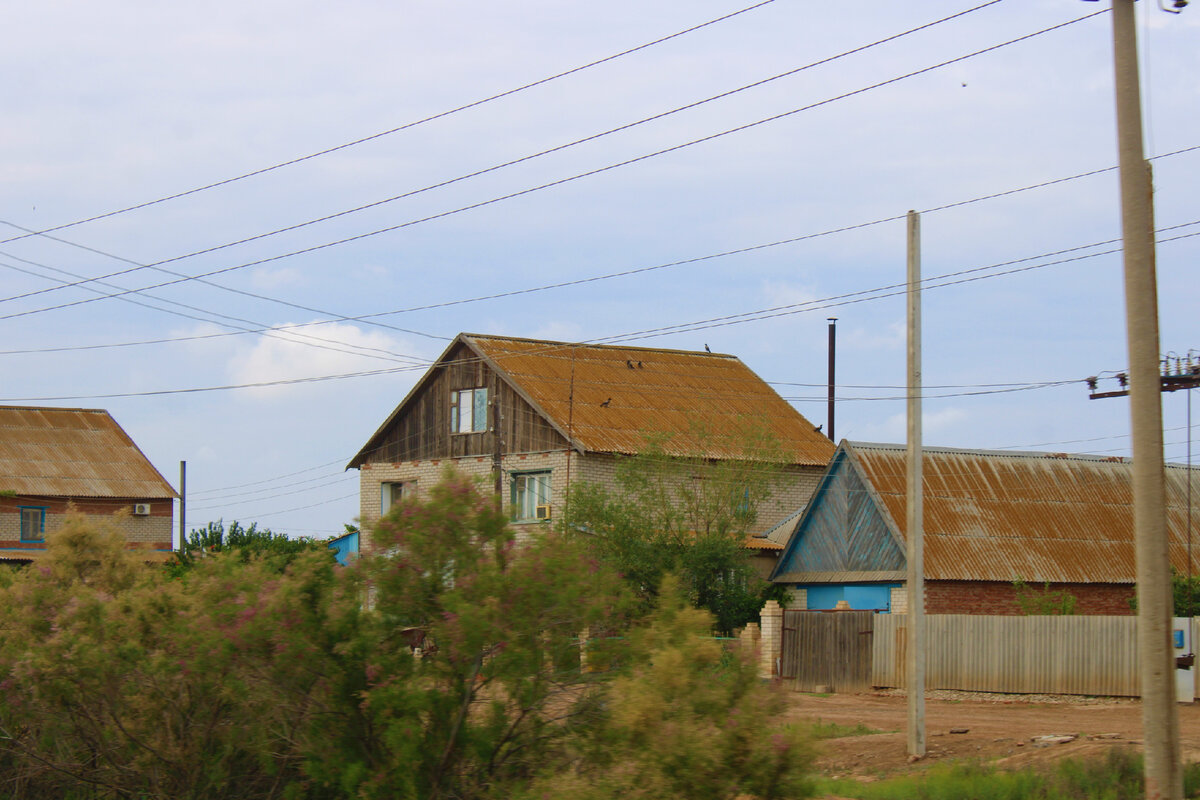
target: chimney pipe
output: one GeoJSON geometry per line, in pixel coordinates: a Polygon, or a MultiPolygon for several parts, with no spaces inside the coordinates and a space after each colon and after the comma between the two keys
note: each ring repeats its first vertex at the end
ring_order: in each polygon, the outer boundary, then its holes
{"type": "Polygon", "coordinates": [[[834,426],[835,416],[835,360],[836,338],[836,324],[837,318],[828,318],[828,395],[827,418],[827,434],[830,440],[836,443],[834,426]]]}

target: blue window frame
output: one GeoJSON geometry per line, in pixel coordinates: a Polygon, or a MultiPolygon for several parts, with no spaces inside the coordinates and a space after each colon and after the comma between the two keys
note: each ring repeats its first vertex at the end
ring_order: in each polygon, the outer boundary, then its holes
{"type": "Polygon", "coordinates": [[[46,507],[20,507],[20,542],[44,542],[46,507]]]}

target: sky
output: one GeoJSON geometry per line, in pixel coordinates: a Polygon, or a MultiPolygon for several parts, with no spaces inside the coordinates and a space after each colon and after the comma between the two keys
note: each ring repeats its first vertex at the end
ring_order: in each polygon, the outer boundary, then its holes
{"type": "MultiPolygon", "coordinates": [[[[1096,374],[1106,390],[1126,366],[1110,13],[1106,2],[1034,0],[820,3],[780,0],[430,2],[83,3],[52,0],[9,7],[0,37],[0,109],[0,404],[108,409],[173,486],[186,460],[189,529],[220,518],[302,536],[335,536],[358,515],[358,473],[346,464],[458,332],[723,352],[736,355],[816,425],[826,423],[827,317],[837,320],[837,439],[904,442],[906,211],[920,211],[925,445],[1129,455],[1128,400],[1089,400],[1084,378],[1096,374]]],[[[1168,15],[1148,0],[1137,5],[1146,154],[1154,163],[1161,351],[1184,356],[1200,345],[1194,276],[1200,244],[1200,8],[1168,15]]],[[[1163,396],[1166,458],[1184,463],[1189,447],[1187,391],[1163,396]]]]}

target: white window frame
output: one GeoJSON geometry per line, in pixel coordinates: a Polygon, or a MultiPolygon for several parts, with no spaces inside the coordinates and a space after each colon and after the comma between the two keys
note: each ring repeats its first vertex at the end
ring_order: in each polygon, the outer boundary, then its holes
{"type": "Polygon", "coordinates": [[[476,433],[489,431],[488,408],[488,390],[485,386],[467,389],[456,390],[451,393],[451,433],[476,433]]]}
{"type": "Polygon", "coordinates": [[[415,496],[416,490],[416,480],[406,481],[385,481],[380,483],[380,516],[386,515],[393,506],[404,500],[415,496]]]}
{"type": "Polygon", "coordinates": [[[510,495],[513,511],[513,521],[523,522],[537,521],[537,506],[551,504],[551,470],[539,470],[535,471],[512,473],[510,495]]]}

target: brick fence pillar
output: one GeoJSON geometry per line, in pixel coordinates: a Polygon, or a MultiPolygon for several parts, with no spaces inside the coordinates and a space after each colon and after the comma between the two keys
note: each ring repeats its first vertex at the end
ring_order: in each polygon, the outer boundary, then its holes
{"type": "Polygon", "coordinates": [[[760,614],[761,630],[761,646],[759,668],[759,674],[761,678],[769,679],[778,675],[778,662],[781,652],[783,617],[783,610],[777,601],[769,600],[764,606],[760,614]]]}

